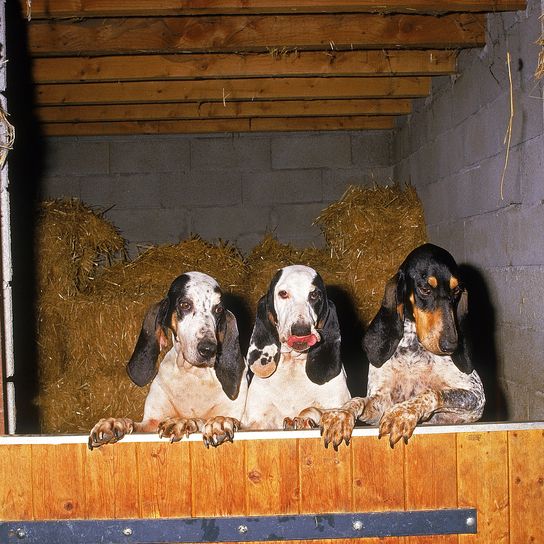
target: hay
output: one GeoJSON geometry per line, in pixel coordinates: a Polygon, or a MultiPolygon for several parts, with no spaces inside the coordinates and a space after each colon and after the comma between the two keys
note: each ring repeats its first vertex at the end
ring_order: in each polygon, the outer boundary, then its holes
{"type": "Polygon", "coordinates": [[[396,271],[399,265],[410,251],[426,241],[426,236],[423,209],[414,188],[395,186],[369,188],[357,186],[350,186],[339,201],[328,206],[320,215],[315,222],[321,229],[333,256],[340,262],[340,269],[344,271],[343,278],[345,288],[354,295],[357,308],[363,322],[367,323],[373,318],[379,307],[385,283],[396,271]]]}
{"type": "Polygon", "coordinates": [[[103,270],[89,286],[91,292],[117,296],[121,293],[136,297],[144,296],[154,292],[160,299],[165,295],[171,283],[176,277],[185,272],[196,270],[206,273],[215,278],[225,292],[242,293],[246,270],[242,255],[233,245],[227,242],[220,242],[216,245],[208,243],[197,236],[194,236],[175,245],[153,246],[149,248],[132,262],[115,264],[103,270]]]}
{"type": "Polygon", "coordinates": [[[36,245],[37,281],[40,295],[51,294],[55,296],[71,296],[85,290],[99,267],[110,263],[125,248],[125,242],[115,227],[94,210],[75,199],[45,201],[39,205],[36,232],[36,245]]]}

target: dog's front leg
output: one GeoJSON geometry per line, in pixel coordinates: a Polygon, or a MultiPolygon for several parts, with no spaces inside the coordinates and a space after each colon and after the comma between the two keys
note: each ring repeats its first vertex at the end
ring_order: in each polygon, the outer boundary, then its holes
{"type": "Polygon", "coordinates": [[[234,433],[240,428],[241,424],[239,420],[232,417],[216,416],[207,420],[204,425],[203,434],[203,441],[207,448],[210,446],[216,447],[225,442],[233,442],[234,433]]]}
{"type": "Polygon", "coordinates": [[[159,423],[158,428],[159,436],[162,438],[169,438],[171,443],[177,442],[188,436],[197,432],[202,432],[204,425],[204,420],[199,418],[169,417],[164,419],[159,423]]]}
{"type": "Polygon", "coordinates": [[[314,407],[308,407],[301,411],[299,415],[293,418],[288,417],[284,418],[283,425],[284,430],[312,429],[319,427],[323,411],[324,410],[314,407]]]}
{"type": "Polygon", "coordinates": [[[438,409],[443,405],[442,392],[437,390],[429,390],[410,399],[394,405],[385,411],[379,423],[379,437],[389,435],[389,441],[392,448],[402,437],[406,444],[412,435],[418,423],[429,420],[438,409]]]}

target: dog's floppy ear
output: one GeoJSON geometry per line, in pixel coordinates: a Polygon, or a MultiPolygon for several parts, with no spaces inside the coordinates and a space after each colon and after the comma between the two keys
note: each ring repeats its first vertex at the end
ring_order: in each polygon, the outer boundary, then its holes
{"type": "Polygon", "coordinates": [[[321,341],[311,347],[308,353],[306,364],[306,372],[310,380],[316,384],[321,385],[329,381],[338,375],[342,371],[342,366],[340,350],[341,346],[341,339],[340,328],[336,310],[334,303],[330,300],[328,300],[323,313],[323,318],[318,321],[318,331],[321,336],[321,341]]]}
{"type": "Polygon", "coordinates": [[[218,332],[219,347],[216,360],[215,367],[216,375],[226,395],[232,400],[236,399],[238,395],[245,367],[245,362],[240,350],[239,337],[236,318],[230,311],[225,310],[225,314],[220,324],[218,332]]]}
{"type": "Polygon", "coordinates": [[[462,372],[468,374],[473,371],[472,356],[472,348],[470,340],[470,336],[468,314],[468,294],[465,288],[462,293],[456,309],[456,322],[458,330],[458,346],[452,357],[455,364],[462,372]]]}
{"type": "Polygon", "coordinates": [[[160,351],[167,345],[167,333],[164,325],[170,301],[166,298],[161,301],[152,305],[146,312],[138,339],[133,353],[126,367],[127,372],[132,381],[139,386],[144,386],[151,382],[155,376],[157,371],[156,364],[160,351]]]}
{"type": "Polygon", "coordinates": [[[367,329],[363,339],[363,347],[370,364],[376,367],[381,367],[394,353],[403,335],[404,314],[406,310],[404,303],[405,283],[404,274],[401,270],[387,282],[381,307],[367,329]]]}
{"type": "Polygon", "coordinates": [[[247,358],[249,367],[254,374],[262,378],[266,378],[272,375],[275,371],[280,358],[280,342],[275,321],[276,315],[273,309],[272,297],[269,289],[269,293],[260,299],[258,305],[255,323],[251,337],[247,358]]]}

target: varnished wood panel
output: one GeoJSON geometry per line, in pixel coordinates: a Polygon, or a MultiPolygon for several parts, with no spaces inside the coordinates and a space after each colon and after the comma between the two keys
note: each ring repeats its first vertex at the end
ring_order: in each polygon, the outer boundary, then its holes
{"type": "MultiPolygon", "coordinates": [[[[405,485],[406,509],[413,510],[443,508],[457,508],[457,487],[456,438],[455,434],[420,435],[413,435],[406,447],[405,456],[405,485]]],[[[443,535],[428,537],[407,537],[405,541],[409,544],[457,544],[458,540],[456,535],[443,535]]]]}
{"type": "Polygon", "coordinates": [[[217,448],[206,448],[201,442],[190,442],[192,476],[192,499],[194,516],[214,516],[243,515],[246,509],[245,468],[245,444],[242,440],[224,444],[217,448]]]}
{"type": "MultiPolygon", "coordinates": [[[[405,501],[404,490],[404,459],[405,449],[403,444],[397,445],[393,450],[386,439],[379,440],[376,436],[363,439],[354,438],[351,445],[352,451],[353,475],[353,510],[363,512],[404,510],[405,501]]],[[[392,538],[387,539],[387,544],[399,544],[403,542],[402,538],[392,538]]],[[[377,544],[384,541],[378,539],[365,539],[365,544],[377,544]]]]}
{"type": "Polygon", "coordinates": [[[537,544],[544,541],[544,525],[542,521],[544,514],[544,454],[544,431],[539,430],[521,432],[513,431],[508,432],[509,444],[510,492],[510,543],[517,543],[537,544]]]}
{"type": "Polygon", "coordinates": [[[478,535],[463,535],[459,537],[459,544],[506,544],[510,543],[508,531],[508,448],[506,432],[489,432],[485,433],[463,433],[457,435],[457,467],[458,489],[458,508],[477,508],[478,514],[478,535]]]}
{"type": "Polygon", "coordinates": [[[299,440],[299,455],[301,486],[301,513],[349,512],[352,507],[352,487],[351,448],[340,448],[336,453],[332,447],[325,449],[322,440],[316,439],[299,440]]]}
{"type": "Polygon", "coordinates": [[[385,50],[371,51],[307,51],[269,53],[223,54],[141,55],[94,57],[36,58],[33,63],[33,74],[35,83],[99,82],[116,81],[136,81],[174,79],[263,77],[363,76],[396,75],[438,75],[455,73],[457,52],[445,50],[385,50]]]}
{"type": "Polygon", "coordinates": [[[141,517],[141,512],[139,492],[139,475],[140,469],[138,455],[138,443],[133,443],[121,442],[112,446],[114,454],[113,463],[114,468],[113,481],[113,486],[115,490],[115,518],[137,518],[141,517]]]}
{"type": "Polygon", "coordinates": [[[5,445],[0,448],[0,520],[10,520],[33,519],[33,488],[31,447],[26,445],[5,445]]]}
{"type": "Polygon", "coordinates": [[[91,450],[87,449],[84,455],[84,472],[86,509],[87,517],[91,519],[100,519],[115,518],[115,513],[116,494],[115,485],[111,485],[116,479],[114,458],[116,446],[110,445],[91,450]]]}
{"type": "MultiPolygon", "coordinates": [[[[64,445],[30,445],[32,458],[32,490],[34,506],[34,515],[36,519],[74,519],[86,517],[86,509],[84,487],[84,471],[83,462],[86,446],[82,444],[68,444],[64,445]]],[[[12,475],[13,480],[17,480],[16,475],[12,475]]]]}
{"type": "Polygon", "coordinates": [[[159,443],[138,443],[139,481],[139,489],[141,504],[141,517],[157,518],[170,517],[190,517],[192,513],[190,445],[185,442],[172,444],[167,441],[159,443]]]}
{"type": "MultiPolygon", "coordinates": [[[[155,0],[151,3],[147,0],[133,0],[129,2],[116,0],[32,0],[30,13],[33,18],[64,17],[97,17],[131,15],[182,15],[188,13],[269,13],[318,12],[353,11],[386,13],[390,12],[409,12],[440,13],[456,11],[496,11],[525,9],[526,2],[519,0],[454,0],[446,1],[420,0],[416,1],[398,0],[383,1],[369,0],[161,0],[155,0]]],[[[27,0],[20,0],[23,12],[26,16],[28,7],[27,0]]]]}
{"type": "Polygon", "coordinates": [[[297,441],[293,440],[276,440],[267,442],[265,448],[261,442],[255,441],[246,441],[246,473],[247,511],[248,515],[269,515],[272,511],[276,514],[295,514],[299,512],[300,494],[300,483],[297,441]]]}
{"type": "Polygon", "coordinates": [[[485,45],[485,15],[460,13],[441,17],[412,15],[341,14],[297,15],[295,25],[292,15],[174,17],[99,19],[40,21],[29,25],[29,48],[32,55],[39,56],[59,55],[66,56],[137,53],[148,52],[152,53],[245,51],[266,52],[271,48],[322,49],[366,49],[395,48],[400,43],[405,48],[438,48],[477,47],[485,45]]]}

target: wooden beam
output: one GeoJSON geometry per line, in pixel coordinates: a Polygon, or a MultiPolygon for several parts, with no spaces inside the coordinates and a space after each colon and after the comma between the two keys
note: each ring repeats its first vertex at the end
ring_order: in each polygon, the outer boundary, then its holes
{"type": "Polygon", "coordinates": [[[449,50],[369,50],[365,51],[343,51],[325,52],[303,51],[287,53],[207,54],[112,56],[104,57],[70,57],[36,58],[33,63],[34,82],[39,83],[134,81],[177,79],[306,76],[368,76],[391,75],[443,75],[456,73],[457,52],[449,50]]]}
{"type": "MultiPolygon", "coordinates": [[[[151,16],[201,14],[290,13],[337,12],[415,13],[482,12],[509,11],[526,8],[526,2],[521,0],[418,0],[414,1],[400,0],[377,1],[372,0],[199,0],[117,0],[32,0],[30,14],[33,19],[61,17],[76,17],[151,16]]],[[[24,15],[28,14],[26,0],[20,0],[24,15]]]]}
{"type": "Polygon", "coordinates": [[[67,56],[157,53],[249,51],[261,52],[285,48],[316,50],[406,48],[439,48],[476,47],[485,45],[485,16],[477,14],[454,14],[441,17],[413,15],[398,15],[352,14],[334,15],[317,15],[220,16],[200,17],[138,18],[66,20],[53,22],[39,21],[29,26],[29,45],[33,56],[67,56]]]}
{"type": "Polygon", "coordinates": [[[112,83],[97,83],[62,85],[36,85],[36,105],[70,105],[94,104],[179,102],[186,101],[212,101],[224,103],[228,101],[249,100],[293,99],[374,98],[409,98],[427,96],[430,90],[430,78],[407,77],[339,78],[291,78],[224,80],[181,81],[112,83]]]}
{"type": "Polygon", "coordinates": [[[372,130],[390,129],[394,128],[394,119],[390,117],[369,117],[360,116],[356,117],[293,118],[206,120],[192,120],[108,123],[64,123],[43,124],[44,135],[51,136],[115,135],[120,134],[163,134],[241,132],[298,131],[341,130],[372,130]]]}
{"type": "Polygon", "coordinates": [[[41,122],[95,122],[194,119],[246,118],[259,117],[303,117],[377,115],[394,115],[411,113],[411,101],[406,99],[361,99],[359,100],[312,100],[233,102],[220,103],[214,102],[170,104],[148,104],[104,106],[61,106],[40,108],[36,111],[41,122]]]}

